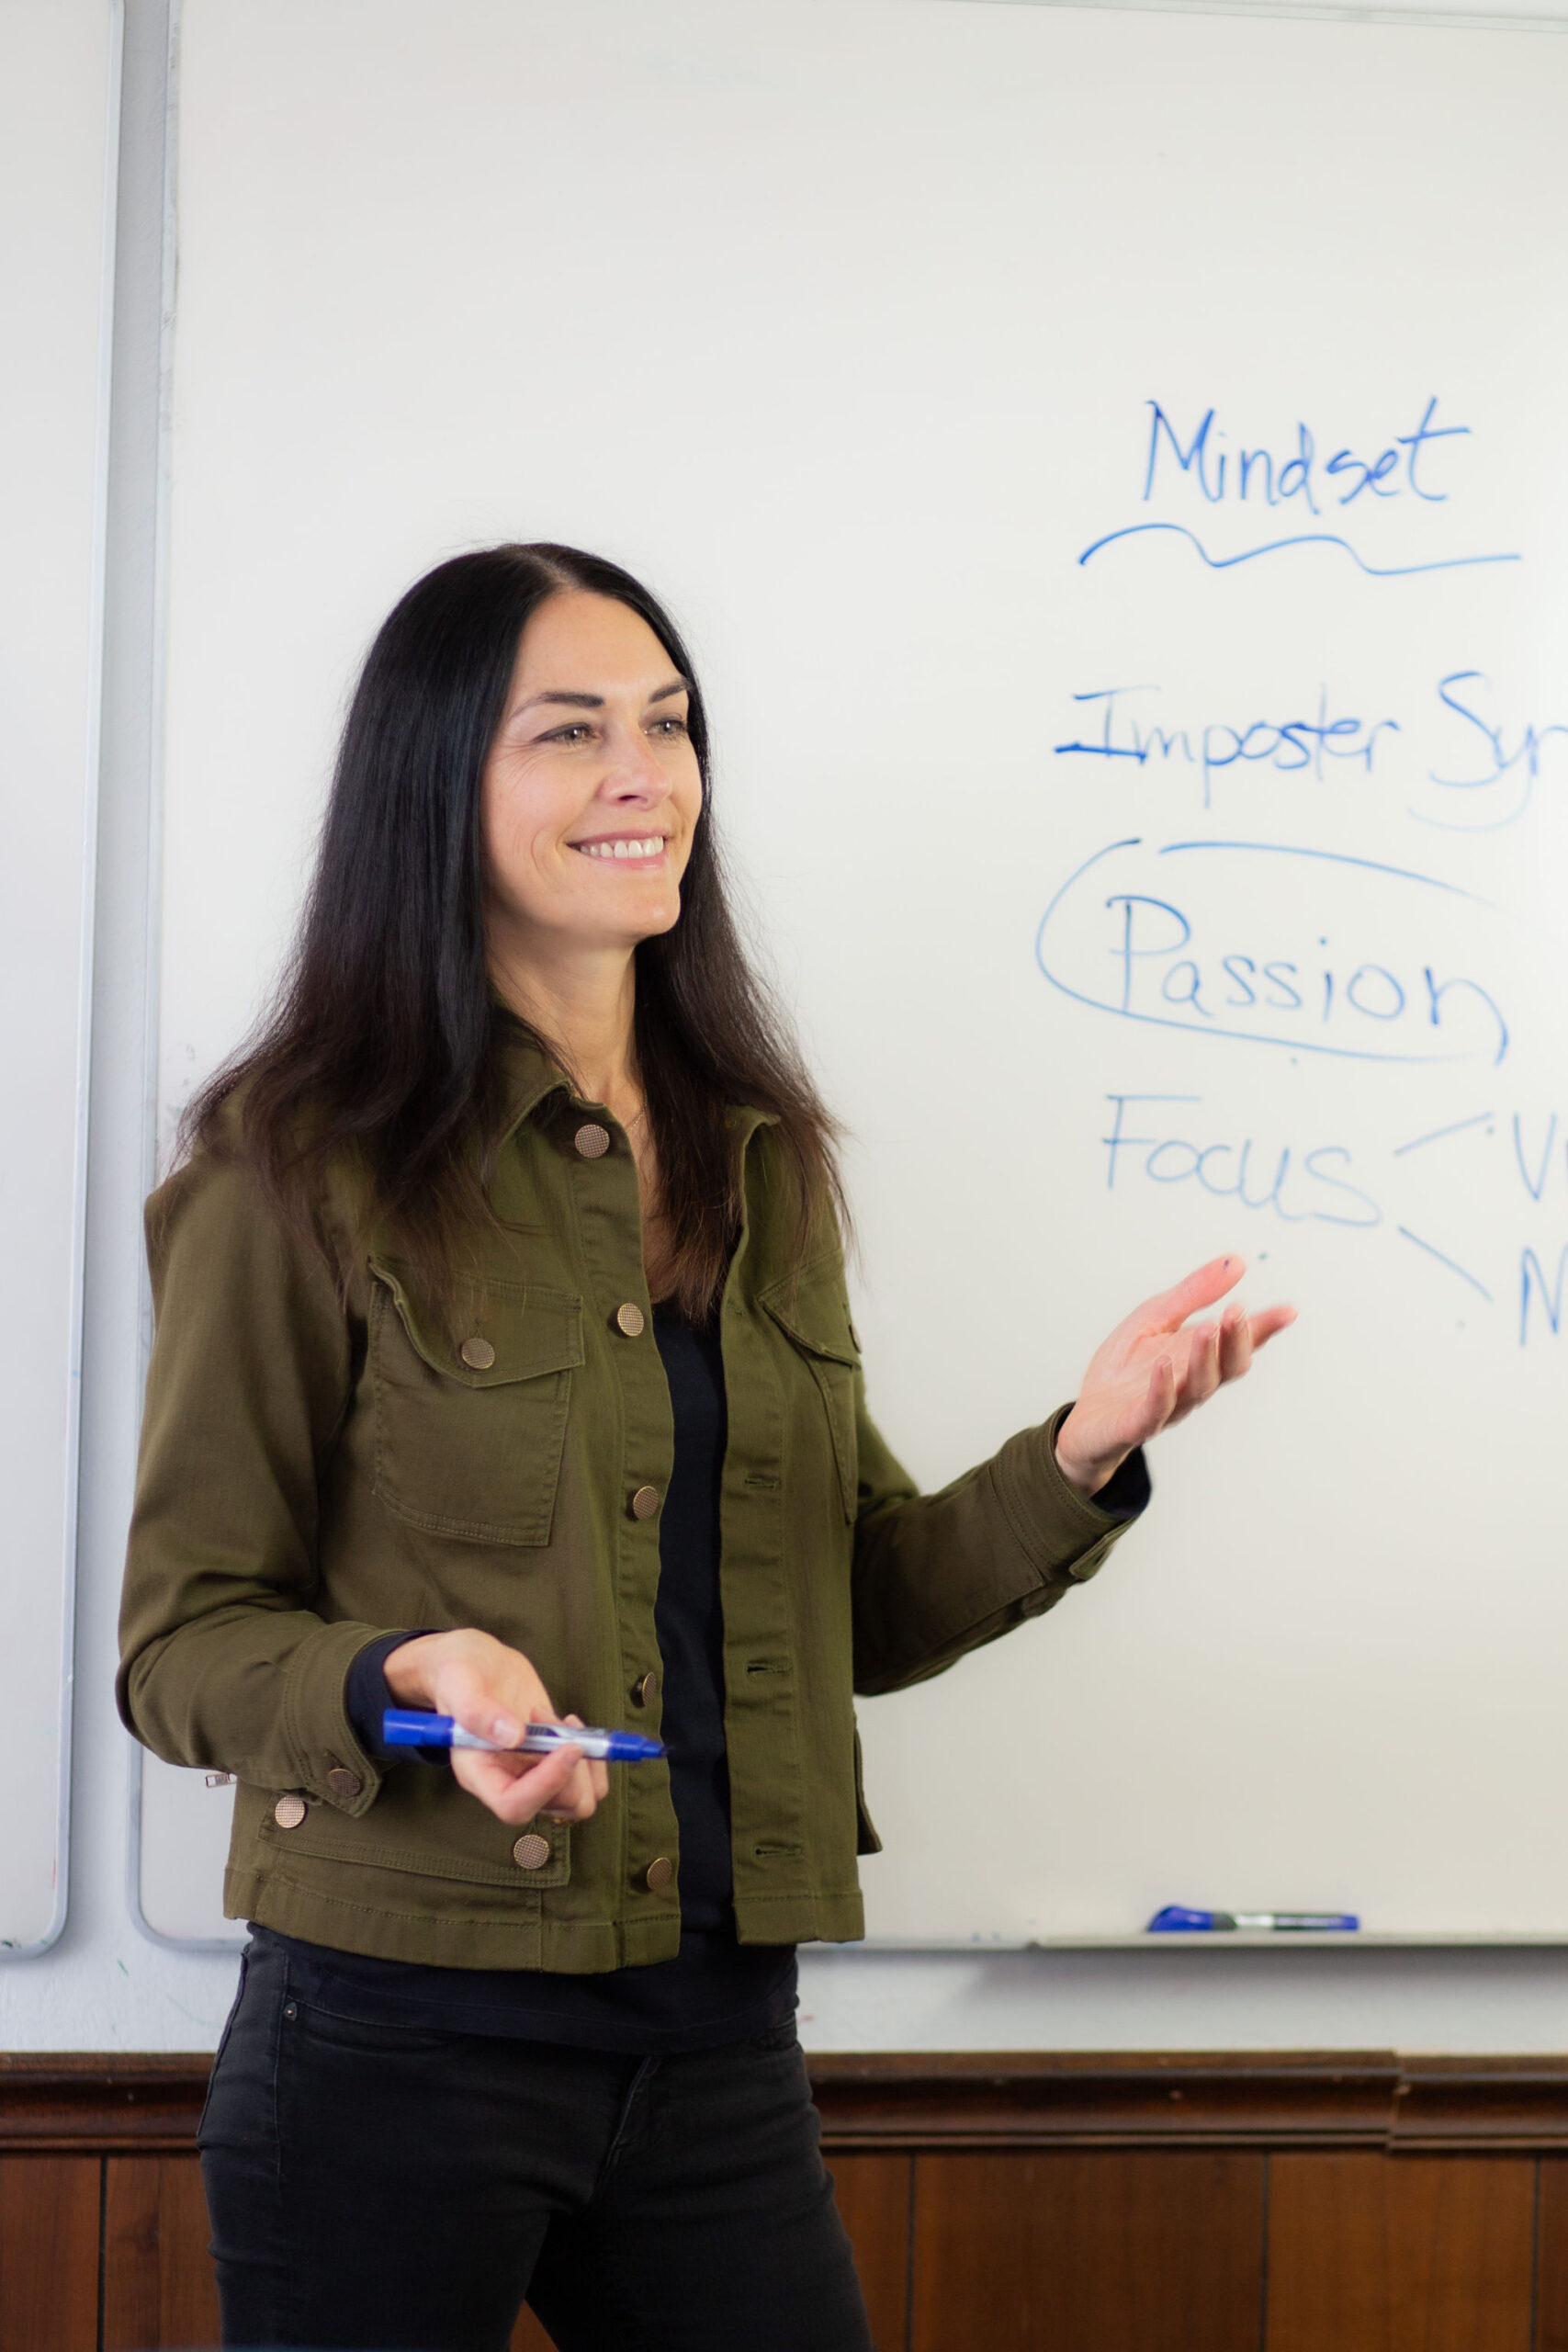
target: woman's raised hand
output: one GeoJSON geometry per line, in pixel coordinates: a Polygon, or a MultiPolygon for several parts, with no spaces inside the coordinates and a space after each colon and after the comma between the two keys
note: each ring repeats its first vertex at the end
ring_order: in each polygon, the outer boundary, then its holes
{"type": "Polygon", "coordinates": [[[1219,1320],[1188,1325],[1186,1318],[1223,1298],[1240,1280],[1246,1262],[1237,1256],[1211,1261],[1168,1292],[1142,1304],[1111,1332],[1091,1359],[1075,1404],[1056,1435],[1056,1459],[1065,1477],[1078,1492],[1090,1496],[1103,1487],[1130,1453],[1206,1401],[1223,1385],[1246,1374],[1258,1349],[1295,1320],[1295,1308],[1281,1305],[1250,1316],[1237,1304],[1226,1307],[1219,1320]]]}
{"type": "MultiPolygon", "coordinates": [[[[544,1685],[527,1657],[479,1630],[466,1629],[416,1637],[390,1652],[383,1668],[389,1689],[400,1705],[427,1707],[451,1716],[464,1728],[503,1747],[520,1739],[530,1721],[581,1721],[577,1716],[558,1717],[544,1685]]],[[[608,1793],[607,1767],[568,1747],[540,1760],[523,1754],[455,1748],[449,1753],[453,1776],[504,1823],[515,1826],[544,1812],[559,1820],[586,1821],[608,1793]]]]}

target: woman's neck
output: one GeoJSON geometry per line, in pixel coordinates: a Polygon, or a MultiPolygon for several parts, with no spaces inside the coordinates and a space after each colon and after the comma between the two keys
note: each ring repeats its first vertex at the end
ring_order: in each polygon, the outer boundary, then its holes
{"type": "Polygon", "coordinates": [[[643,1109],[643,1096],[637,1076],[634,1041],[635,966],[630,952],[540,959],[491,955],[491,978],[503,1001],[559,1055],[586,1099],[603,1103],[622,1124],[628,1126],[643,1109]]]}

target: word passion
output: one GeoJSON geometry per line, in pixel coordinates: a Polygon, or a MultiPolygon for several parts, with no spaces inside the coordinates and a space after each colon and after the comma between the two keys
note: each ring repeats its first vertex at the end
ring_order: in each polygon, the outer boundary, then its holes
{"type": "Polygon", "coordinates": [[[1057,889],[1036,935],[1036,961],[1043,977],[1063,993],[1115,1018],[1315,1055],[1378,1061],[1505,1060],[1510,1024],[1495,992],[1452,959],[1488,909],[1468,892],[1428,876],[1338,854],[1277,842],[1185,841],[1155,846],[1131,836],[1095,853],[1057,889]],[[1338,937],[1382,940],[1381,953],[1335,944],[1338,937]]]}
{"type": "MultiPolygon", "coordinates": [[[[1501,1063],[1507,1050],[1508,1027],[1497,1002],[1481,984],[1462,975],[1439,976],[1431,964],[1416,961],[1399,973],[1390,964],[1364,958],[1347,972],[1321,960],[1307,967],[1294,958],[1211,948],[1202,958],[1186,952],[1194,943],[1194,922],[1171,900],[1129,892],[1113,894],[1105,901],[1115,926],[1109,951],[1117,972],[1115,1011],[1133,1017],[1157,1005],[1185,1010],[1217,1028],[1227,1015],[1305,1016],[1305,1023],[1326,1029],[1337,1021],[1338,1036],[1359,1022],[1382,1030],[1412,1017],[1416,1024],[1439,1033],[1453,1016],[1450,1001],[1458,993],[1484,1005],[1495,1024],[1495,1061],[1501,1063]]],[[[1321,1041],[1306,1033],[1280,1040],[1315,1049],[1321,1041]]],[[[1364,1057],[1385,1057],[1378,1046],[1340,1047],[1364,1057]]]]}

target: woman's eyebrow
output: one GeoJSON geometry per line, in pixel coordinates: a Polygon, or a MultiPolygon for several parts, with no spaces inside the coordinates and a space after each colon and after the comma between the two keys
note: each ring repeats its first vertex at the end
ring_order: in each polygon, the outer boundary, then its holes
{"type": "MultiPolygon", "coordinates": [[[[606,698],[592,693],[562,689],[547,689],[529,698],[517,707],[517,714],[543,704],[593,710],[604,709],[606,698]]],[[[646,704],[649,706],[677,695],[691,692],[690,682],[682,676],[678,676],[649,695],[646,704]]]]}
{"type": "Polygon", "coordinates": [[[558,705],[575,708],[600,709],[604,707],[604,697],[588,693],[558,689],[544,690],[517,707],[518,713],[543,705],[558,705]]]}

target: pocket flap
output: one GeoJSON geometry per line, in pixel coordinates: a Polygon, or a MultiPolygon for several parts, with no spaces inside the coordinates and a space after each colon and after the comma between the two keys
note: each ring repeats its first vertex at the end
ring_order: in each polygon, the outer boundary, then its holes
{"type": "Polygon", "coordinates": [[[410,1291],[404,1271],[392,1260],[371,1258],[370,1271],[389,1293],[411,1344],[429,1368],[471,1390],[483,1390],[583,1365],[581,1299],[549,1286],[490,1276],[463,1288],[452,1325],[410,1291]],[[464,1358],[463,1348],[482,1360],[472,1363],[464,1358]]]}
{"type": "Polygon", "coordinates": [[[798,1277],[791,1276],[762,1294],[759,1302],[787,1335],[809,1353],[857,1368],[862,1361],[836,1262],[815,1280],[810,1269],[798,1277]]]}

